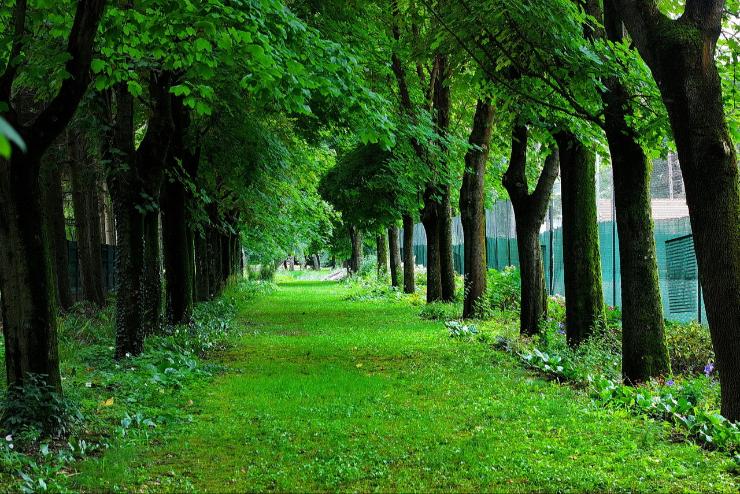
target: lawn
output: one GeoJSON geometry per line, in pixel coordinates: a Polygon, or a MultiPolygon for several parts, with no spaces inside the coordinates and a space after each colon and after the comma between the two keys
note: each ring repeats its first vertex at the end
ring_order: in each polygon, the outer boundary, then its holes
{"type": "Polygon", "coordinates": [[[349,301],[346,287],[336,283],[294,280],[284,283],[275,292],[239,303],[237,321],[245,330],[235,346],[217,357],[230,369],[206,384],[181,392],[173,399],[194,410],[193,422],[178,426],[150,442],[143,438],[118,443],[101,455],[79,464],[79,474],[70,478],[76,488],[89,491],[120,489],[150,491],[394,491],[670,491],[737,492],[736,478],[730,471],[733,462],[723,455],[707,452],[692,444],[670,442],[669,434],[660,423],[596,406],[585,393],[541,379],[523,370],[513,357],[481,343],[451,339],[442,323],[419,319],[419,309],[403,301],[349,301]]]}

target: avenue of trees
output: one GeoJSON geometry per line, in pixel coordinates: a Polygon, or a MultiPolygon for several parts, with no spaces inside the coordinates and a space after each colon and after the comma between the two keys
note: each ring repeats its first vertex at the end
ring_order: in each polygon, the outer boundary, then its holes
{"type": "Polygon", "coordinates": [[[211,0],[205,1],[7,0],[1,6],[3,59],[0,85],[0,291],[8,389],[21,389],[31,376],[40,376],[50,389],[61,393],[56,327],[57,314],[71,306],[66,242],[64,188],[71,188],[73,222],[79,253],[82,299],[96,305],[116,304],[116,344],[111,359],[140,354],[145,337],[167,325],[188,323],[194,303],[216,297],[231,277],[242,274],[246,263],[274,266],[287,257],[306,256],[317,266],[322,251],[360,271],[364,245],[372,244],[378,255],[378,274],[409,294],[415,290],[413,249],[413,224],[422,223],[427,237],[427,302],[451,302],[456,297],[451,218],[460,213],[464,232],[464,317],[476,317],[486,290],[485,208],[492,196],[509,198],[513,204],[521,270],[521,334],[537,335],[548,308],[539,233],[557,177],[562,187],[567,341],[576,347],[604,322],[595,179],[597,155],[612,163],[622,289],[622,369],[625,382],[638,383],[670,372],[650,203],[651,159],[676,149],[683,174],[700,277],[722,390],[722,415],[740,421],[740,181],[736,152],[740,128],[737,65],[738,0],[531,0],[510,2],[457,0],[211,0]],[[102,286],[100,245],[107,242],[105,225],[114,226],[117,284],[114,298],[102,286]]]}

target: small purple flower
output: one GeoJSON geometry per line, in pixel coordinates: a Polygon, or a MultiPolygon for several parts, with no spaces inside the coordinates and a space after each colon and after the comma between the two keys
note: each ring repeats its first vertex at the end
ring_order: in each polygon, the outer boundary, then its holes
{"type": "Polygon", "coordinates": [[[558,328],[557,333],[563,335],[566,333],[565,330],[561,329],[559,329],[558,328]]]}
{"type": "Polygon", "coordinates": [[[672,379],[670,379],[664,383],[668,386],[673,386],[675,383],[676,382],[672,379]]]}
{"type": "Polygon", "coordinates": [[[704,372],[707,377],[713,372],[714,368],[714,364],[711,362],[709,362],[704,368],[704,372]]]}

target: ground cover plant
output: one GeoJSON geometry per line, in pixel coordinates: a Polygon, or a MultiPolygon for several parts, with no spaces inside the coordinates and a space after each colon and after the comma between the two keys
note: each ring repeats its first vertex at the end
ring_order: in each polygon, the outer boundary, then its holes
{"type": "Polygon", "coordinates": [[[9,0],[0,3],[0,329],[0,491],[449,490],[732,491],[740,453],[740,209],[739,0],[454,0],[138,0],[9,0]]]}
{"type": "MultiPolygon", "coordinates": [[[[70,478],[76,490],[131,488],[145,492],[276,490],[393,490],[632,490],[645,491],[706,490],[734,492],[736,486],[732,459],[688,442],[672,442],[671,433],[658,422],[635,415],[621,408],[596,405],[586,393],[529,374],[513,355],[493,349],[493,341],[481,343],[469,324],[447,327],[441,322],[420,319],[416,308],[405,299],[348,300],[349,286],[337,283],[285,280],[277,290],[243,305],[236,318],[249,329],[220,360],[231,370],[218,376],[196,400],[194,423],[165,435],[155,444],[118,445],[80,465],[80,474],[70,478]]],[[[494,320],[476,325],[484,335],[500,322],[494,320]]]]}
{"type": "Polygon", "coordinates": [[[114,362],[108,358],[114,337],[111,309],[95,310],[83,304],[74,307],[60,322],[60,353],[66,357],[62,372],[63,380],[77,391],[48,400],[48,392],[42,388],[43,381],[33,382],[19,390],[22,396],[9,395],[2,404],[4,437],[0,455],[0,478],[5,490],[29,492],[71,492],[69,478],[78,462],[103,454],[110,446],[153,441],[165,431],[188,425],[197,411],[192,402],[193,389],[213,379],[226,368],[212,358],[230,347],[243,329],[235,321],[237,309],[250,299],[271,292],[272,284],[243,280],[228,287],[220,299],[196,305],[191,323],[172,327],[146,340],[146,348],[141,355],[114,362]],[[20,400],[18,407],[6,401],[14,399],[20,400]],[[78,350],[81,342],[86,344],[84,351],[78,350]]]}

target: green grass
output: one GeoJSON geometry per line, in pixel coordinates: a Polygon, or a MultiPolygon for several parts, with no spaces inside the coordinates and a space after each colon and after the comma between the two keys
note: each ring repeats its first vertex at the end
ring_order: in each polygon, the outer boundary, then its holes
{"type": "Polygon", "coordinates": [[[238,323],[245,327],[244,337],[221,358],[231,370],[207,384],[180,393],[176,399],[197,411],[192,423],[176,427],[153,442],[141,438],[113,447],[100,457],[86,460],[70,480],[81,490],[198,491],[431,491],[666,491],[737,492],[736,478],[729,472],[733,461],[690,444],[670,442],[667,432],[659,423],[630,416],[625,412],[598,408],[582,393],[541,379],[521,369],[512,357],[480,343],[450,339],[442,323],[419,319],[418,309],[403,301],[347,301],[347,288],[339,284],[313,281],[295,281],[282,284],[274,293],[238,304],[238,323]]]}

